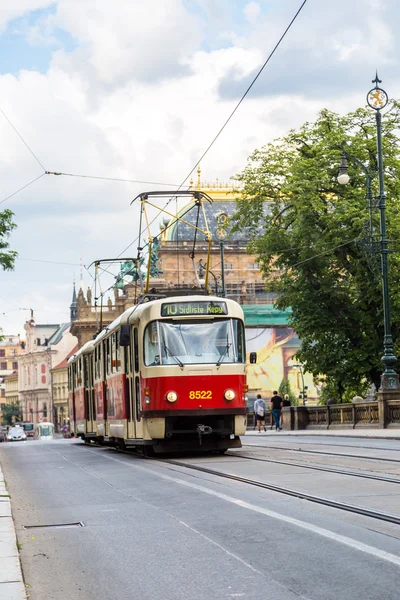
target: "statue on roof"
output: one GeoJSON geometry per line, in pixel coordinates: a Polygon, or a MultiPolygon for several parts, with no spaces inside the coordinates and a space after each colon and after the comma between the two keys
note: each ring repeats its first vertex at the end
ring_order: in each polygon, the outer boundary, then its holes
{"type": "Polygon", "coordinates": [[[150,277],[158,277],[163,274],[163,271],[158,268],[160,240],[156,236],[153,240],[151,257],[150,258],[150,277]]]}
{"type": "Polygon", "coordinates": [[[136,282],[145,279],[145,271],[143,268],[144,259],[142,256],[137,263],[131,260],[127,260],[122,264],[119,272],[115,279],[116,279],[115,286],[120,289],[123,289],[126,283],[132,282],[136,282]],[[130,277],[130,280],[126,279],[130,277]]]}

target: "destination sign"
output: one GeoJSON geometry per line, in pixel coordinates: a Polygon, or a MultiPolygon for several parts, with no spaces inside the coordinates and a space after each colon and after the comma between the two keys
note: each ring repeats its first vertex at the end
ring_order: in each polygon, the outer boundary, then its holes
{"type": "Polygon", "coordinates": [[[226,315],[228,314],[226,302],[198,301],[196,302],[175,302],[163,303],[161,306],[161,316],[166,317],[182,316],[226,315]]]}

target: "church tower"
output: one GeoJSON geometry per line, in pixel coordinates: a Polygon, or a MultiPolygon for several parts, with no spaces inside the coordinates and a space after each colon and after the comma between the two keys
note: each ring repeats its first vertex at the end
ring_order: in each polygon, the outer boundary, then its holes
{"type": "Polygon", "coordinates": [[[75,280],[73,283],[73,291],[72,302],[70,306],[70,317],[71,323],[75,321],[77,318],[77,299],[75,285],[75,280]]]}

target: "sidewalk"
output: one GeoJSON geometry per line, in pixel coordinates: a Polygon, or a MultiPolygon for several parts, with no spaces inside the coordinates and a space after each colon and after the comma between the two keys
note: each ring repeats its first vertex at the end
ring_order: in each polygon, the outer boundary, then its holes
{"type": "Polygon", "coordinates": [[[26,600],[26,596],[20,563],[13,520],[11,514],[11,501],[6,489],[2,471],[0,465],[0,600],[26,600]]]}
{"type": "Polygon", "coordinates": [[[260,434],[257,430],[249,429],[246,432],[246,436],[256,436],[260,437],[271,436],[276,437],[299,436],[316,436],[339,437],[362,438],[393,439],[400,440],[400,428],[378,429],[373,428],[357,429],[340,429],[328,430],[324,429],[312,430],[307,429],[303,430],[282,431],[276,432],[275,429],[271,429],[267,426],[267,432],[262,431],[260,434]]]}

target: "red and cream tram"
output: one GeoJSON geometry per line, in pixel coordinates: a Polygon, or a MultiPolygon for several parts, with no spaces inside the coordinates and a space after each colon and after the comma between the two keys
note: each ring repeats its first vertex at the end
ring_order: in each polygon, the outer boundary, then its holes
{"type": "Polygon", "coordinates": [[[156,452],[197,449],[222,451],[241,445],[239,436],[245,434],[246,424],[245,383],[245,344],[243,311],[235,301],[211,296],[184,296],[145,301],[128,309],[94,339],[81,348],[69,361],[69,403],[71,430],[87,441],[94,440],[122,447],[129,446],[142,447],[143,451],[152,447],[156,452]]]}

